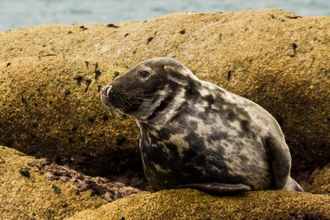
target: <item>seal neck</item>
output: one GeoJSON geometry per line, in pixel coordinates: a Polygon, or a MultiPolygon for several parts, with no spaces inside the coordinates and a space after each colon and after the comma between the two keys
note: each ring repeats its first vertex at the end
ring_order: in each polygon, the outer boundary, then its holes
{"type": "MultiPolygon", "coordinates": [[[[178,114],[188,106],[185,95],[186,92],[185,89],[181,89],[181,90],[177,92],[175,96],[170,95],[162,96],[158,97],[158,100],[152,105],[150,107],[148,113],[150,114],[145,114],[145,118],[137,119],[137,122],[143,126],[143,124],[153,125],[158,126],[160,126],[160,124],[165,124],[171,121],[178,116],[178,114]]],[[[172,93],[167,93],[170,94],[172,93]]]]}

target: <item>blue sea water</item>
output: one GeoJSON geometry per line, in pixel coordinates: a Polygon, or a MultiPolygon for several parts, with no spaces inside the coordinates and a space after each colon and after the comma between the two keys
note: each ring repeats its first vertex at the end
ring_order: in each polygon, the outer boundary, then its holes
{"type": "Polygon", "coordinates": [[[131,20],[144,20],[166,14],[177,12],[211,12],[220,11],[224,12],[240,10],[270,8],[278,8],[302,15],[330,15],[330,0],[248,0],[168,0],[74,0],[0,0],[0,31],[48,23],[65,24],[114,23],[131,20]]]}

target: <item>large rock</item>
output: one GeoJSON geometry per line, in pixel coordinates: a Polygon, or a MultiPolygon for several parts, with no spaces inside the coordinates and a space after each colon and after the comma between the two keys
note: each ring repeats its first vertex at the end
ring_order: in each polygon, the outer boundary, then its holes
{"type": "MultiPolygon", "coordinates": [[[[105,154],[95,150],[90,143],[113,147],[114,142],[103,143],[107,134],[102,126],[102,112],[95,87],[95,94],[90,100],[92,104],[80,108],[76,101],[85,102],[87,95],[83,96],[85,87],[79,88],[71,77],[82,71],[91,78],[95,75],[91,69],[87,71],[83,61],[99,62],[100,69],[109,65],[129,68],[144,59],[159,56],[167,56],[174,57],[186,65],[200,78],[217,84],[233,92],[255,101],[271,112],[280,122],[293,155],[293,174],[297,175],[298,171],[309,170],[329,162],[330,152],[329,148],[330,138],[330,100],[330,61],[329,55],[330,17],[304,17],[276,9],[222,13],[185,13],[173,14],[139,22],[127,22],[114,25],[99,24],[91,25],[46,25],[8,31],[0,33],[1,46],[0,85],[1,95],[0,139],[2,144],[9,144],[13,147],[27,143],[31,154],[38,153],[64,155],[78,158],[71,153],[84,151],[86,155],[96,154],[99,161],[109,163],[105,158],[112,158],[113,150],[105,154]],[[70,74],[67,79],[71,82],[68,94],[67,88],[53,82],[53,89],[58,88],[60,93],[50,89],[51,78],[34,86],[34,79],[45,74],[55,78],[64,73],[70,74]],[[16,77],[26,73],[32,74],[24,81],[36,90],[32,100],[16,77]],[[46,94],[53,95],[58,107],[54,108],[45,102],[39,105],[46,94]],[[61,124],[60,128],[44,122],[41,130],[38,120],[53,116],[52,123],[61,124]],[[51,61],[63,57],[64,63],[69,59],[80,64],[72,65],[51,61]],[[92,117],[90,121],[83,119],[77,120],[78,114],[84,117],[92,117]],[[47,137],[53,138],[52,145],[48,144],[47,137]],[[21,117],[30,122],[21,124],[21,117]],[[78,126],[79,135],[73,134],[78,126]],[[17,98],[21,103],[17,109],[17,98]],[[41,142],[34,141],[36,135],[41,142]],[[8,93],[8,85],[13,86],[8,93]],[[62,65],[68,65],[64,68],[58,68],[62,65]],[[45,115],[48,109],[50,116],[45,115]],[[7,127],[20,128],[16,130],[7,127]],[[46,135],[51,130],[52,135],[46,135]]],[[[128,121],[124,130],[114,131],[115,127],[109,126],[109,133],[116,134],[124,133],[128,140],[127,145],[131,148],[130,141],[138,137],[138,130],[132,121],[128,121]]],[[[96,84],[101,86],[113,78],[111,73],[96,84]]],[[[114,160],[115,164],[125,163],[127,156],[114,160]]],[[[83,161],[90,156],[80,157],[78,161],[83,161]]],[[[91,89],[86,94],[91,94],[91,89]]],[[[117,124],[118,120],[112,121],[117,124]]]]}
{"type": "Polygon", "coordinates": [[[330,219],[330,211],[329,206],[330,200],[330,196],[322,195],[317,195],[287,191],[266,191],[252,192],[237,196],[227,197],[221,197],[213,196],[191,189],[182,189],[180,190],[166,190],[151,194],[132,195],[101,207],[95,210],[85,210],[74,215],[68,219],[77,220],[90,220],[123,219],[127,220],[140,219],[199,219],[203,220],[208,219],[306,219],[330,219]]]}

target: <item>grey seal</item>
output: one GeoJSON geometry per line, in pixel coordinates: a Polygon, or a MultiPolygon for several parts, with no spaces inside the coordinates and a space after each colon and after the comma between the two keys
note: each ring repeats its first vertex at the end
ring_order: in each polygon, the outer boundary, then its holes
{"type": "Polygon", "coordinates": [[[140,142],[139,146],[146,178],[156,191],[171,188],[193,188],[210,193],[223,195],[239,193],[251,190],[281,189],[288,190],[303,191],[297,182],[290,177],[291,163],[291,156],[280,126],[270,113],[254,102],[230,92],[214,84],[198,79],[189,69],[179,62],[171,58],[164,57],[151,59],[141,62],[125,73],[116,78],[102,89],[100,93],[103,104],[121,113],[135,118],[141,132],[140,142]]]}

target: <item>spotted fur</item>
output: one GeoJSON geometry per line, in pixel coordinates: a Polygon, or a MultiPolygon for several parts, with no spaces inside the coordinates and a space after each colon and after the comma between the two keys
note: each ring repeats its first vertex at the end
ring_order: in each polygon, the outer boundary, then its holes
{"type": "Polygon", "coordinates": [[[198,79],[191,71],[178,61],[170,58],[155,58],[140,63],[124,74],[115,79],[101,91],[101,98],[104,104],[120,112],[135,117],[141,131],[140,148],[145,175],[155,190],[187,187],[194,188],[208,192],[215,192],[226,194],[241,192],[249,190],[282,189],[302,191],[301,187],[290,177],[291,159],[289,150],[280,127],[274,118],[264,109],[255,103],[249,100],[229,92],[218,86],[198,79]]]}

